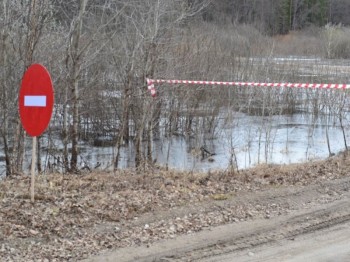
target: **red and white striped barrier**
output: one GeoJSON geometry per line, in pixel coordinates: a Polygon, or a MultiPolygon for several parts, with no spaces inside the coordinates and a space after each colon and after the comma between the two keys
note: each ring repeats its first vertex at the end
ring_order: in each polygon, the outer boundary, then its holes
{"type": "Polygon", "coordinates": [[[154,98],[156,94],[155,84],[167,83],[168,84],[176,84],[199,85],[207,85],[230,86],[243,86],[266,87],[280,87],[301,88],[325,89],[350,89],[350,84],[325,84],[303,83],[272,83],[250,82],[231,82],[209,81],[204,81],[182,80],[174,80],[152,79],[147,79],[148,90],[149,90],[154,98]]]}

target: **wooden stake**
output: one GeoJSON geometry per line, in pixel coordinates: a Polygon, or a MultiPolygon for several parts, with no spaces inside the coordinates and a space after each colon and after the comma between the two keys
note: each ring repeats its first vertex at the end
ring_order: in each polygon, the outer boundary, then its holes
{"type": "Polygon", "coordinates": [[[37,141],[37,137],[35,136],[33,137],[32,146],[32,155],[31,172],[31,202],[34,203],[35,195],[34,191],[35,181],[35,176],[36,158],[36,153],[37,141]]]}

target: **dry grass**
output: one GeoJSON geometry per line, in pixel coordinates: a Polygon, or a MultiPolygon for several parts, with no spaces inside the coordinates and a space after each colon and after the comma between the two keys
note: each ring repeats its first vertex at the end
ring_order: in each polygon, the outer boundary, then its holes
{"type": "MultiPolygon", "coordinates": [[[[5,179],[0,182],[0,256],[16,261],[45,258],[51,261],[74,260],[78,257],[84,257],[105,248],[126,246],[140,240],[144,234],[143,224],[136,226],[138,218],[164,212],[168,212],[177,207],[186,207],[195,206],[199,203],[227,200],[245,191],[255,192],[268,187],[314,184],[321,180],[335,179],[350,174],[350,159],[346,153],[323,161],[285,166],[273,165],[260,166],[237,173],[222,171],[203,173],[168,171],[156,168],[140,173],[130,170],[113,173],[94,173],[68,176],[59,174],[51,175],[41,175],[37,177],[35,205],[31,203],[28,194],[30,181],[29,177],[22,177],[11,179],[5,179]]],[[[163,230],[164,226],[160,220],[157,233],[147,234],[147,238],[158,239],[174,233],[163,230]]],[[[188,222],[189,230],[197,230],[202,226],[196,224],[188,222]]]]}

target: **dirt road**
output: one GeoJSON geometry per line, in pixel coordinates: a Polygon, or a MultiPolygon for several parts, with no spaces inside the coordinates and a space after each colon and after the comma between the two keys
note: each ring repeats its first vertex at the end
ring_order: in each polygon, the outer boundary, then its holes
{"type": "Polygon", "coordinates": [[[307,234],[298,236],[293,239],[286,239],[278,241],[269,245],[264,245],[251,249],[248,253],[245,251],[234,253],[221,254],[221,255],[201,260],[204,261],[222,261],[255,262],[271,262],[275,261],[298,262],[302,262],[306,261],[311,262],[329,262],[350,261],[350,247],[349,243],[350,235],[350,229],[349,225],[342,224],[327,229],[321,230],[307,234]]]}
{"type": "Polygon", "coordinates": [[[258,205],[283,206],[288,207],[288,211],[284,214],[270,217],[258,218],[254,216],[248,221],[233,223],[212,228],[193,234],[181,236],[165,241],[160,241],[150,245],[124,248],[86,260],[91,262],[96,261],[238,261],[294,261],[350,261],[350,177],[329,181],[324,181],[311,186],[301,187],[280,187],[252,194],[247,194],[228,200],[215,203],[216,208],[227,208],[231,206],[243,204],[254,206],[258,205]]]}

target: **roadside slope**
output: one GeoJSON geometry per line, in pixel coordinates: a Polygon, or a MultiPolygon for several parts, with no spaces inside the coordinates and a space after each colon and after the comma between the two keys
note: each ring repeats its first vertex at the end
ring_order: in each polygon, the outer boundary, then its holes
{"type": "Polygon", "coordinates": [[[243,201],[247,205],[264,205],[268,204],[289,206],[289,211],[285,214],[268,218],[261,218],[215,227],[193,234],[178,237],[170,240],[157,242],[151,245],[124,248],[86,260],[90,262],[99,261],[145,261],[233,261],[261,261],[290,261],[304,261],[307,256],[309,261],[323,261],[319,259],[339,259],[340,256],[349,257],[350,253],[350,210],[350,179],[346,178],[333,181],[329,181],[306,187],[289,188],[285,187],[240,197],[234,200],[222,202],[222,209],[230,205],[240,205],[243,201]]]}
{"type": "Polygon", "coordinates": [[[115,173],[86,173],[72,176],[59,174],[39,175],[36,180],[36,202],[32,205],[28,191],[31,179],[27,176],[8,178],[0,181],[0,255],[4,261],[78,261],[96,256],[97,261],[102,259],[97,255],[118,252],[116,260],[120,261],[121,252],[126,249],[125,257],[131,253],[143,259],[166,259],[202,260],[213,256],[242,251],[310,233],[347,222],[348,203],[350,183],[350,157],[345,153],[324,160],[301,164],[285,165],[264,165],[238,172],[220,171],[203,173],[168,171],[158,167],[152,167],[142,172],[134,170],[120,170],[115,173]],[[219,233],[214,237],[213,232],[223,226],[223,234],[219,233]],[[203,240],[194,241],[203,233],[203,240]],[[158,245],[171,241],[163,248],[158,245]],[[282,231],[288,227],[288,232],[282,231]],[[308,217],[315,217],[311,221],[308,217]],[[232,229],[228,230],[224,225],[232,229]]]}

